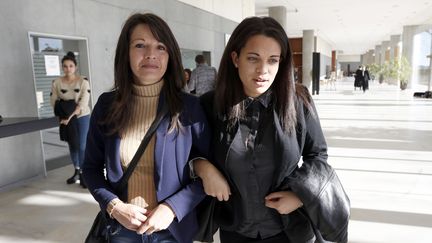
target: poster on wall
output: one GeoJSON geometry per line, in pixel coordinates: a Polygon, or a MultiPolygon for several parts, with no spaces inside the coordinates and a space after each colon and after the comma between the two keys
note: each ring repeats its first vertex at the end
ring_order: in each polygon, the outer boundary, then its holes
{"type": "Polygon", "coordinates": [[[59,76],[60,74],[59,56],[53,55],[45,55],[44,57],[45,61],[45,65],[46,73],[47,76],[59,76]]]}

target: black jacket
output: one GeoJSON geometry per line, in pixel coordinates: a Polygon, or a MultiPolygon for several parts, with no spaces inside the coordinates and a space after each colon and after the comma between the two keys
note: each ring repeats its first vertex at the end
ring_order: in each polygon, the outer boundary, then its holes
{"type": "MultiPolygon", "coordinates": [[[[70,147],[77,149],[79,148],[79,134],[78,125],[76,116],[73,116],[67,125],[60,124],[59,129],[60,140],[67,141],[70,147]]],[[[63,119],[67,119],[73,113],[76,108],[77,104],[76,104],[75,100],[60,100],[55,101],[54,112],[55,116],[59,117],[59,120],[63,119]]]]}
{"type": "MultiPolygon", "coordinates": [[[[281,215],[286,234],[291,242],[308,242],[315,236],[319,240],[322,236],[325,240],[339,242],[347,242],[347,233],[350,210],[350,202],[334,170],[327,162],[327,147],[315,108],[312,102],[312,113],[299,98],[297,105],[297,118],[298,122],[296,132],[290,135],[283,132],[278,115],[274,109],[275,133],[275,150],[276,168],[279,168],[275,174],[271,191],[291,190],[296,193],[305,206],[287,215],[281,215]],[[297,166],[302,156],[303,162],[302,167],[297,166]]],[[[213,129],[214,155],[212,159],[215,164],[225,175],[230,185],[232,193],[229,202],[217,202],[214,211],[215,220],[211,224],[213,233],[219,226],[226,230],[235,230],[242,216],[242,212],[238,209],[236,197],[240,196],[224,169],[226,157],[238,126],[228,131],[226,118],[216,116],[213,107],[214,92],[210,92],[202,96],[201,100],[213,129]]]]}
{"type": "Polygon", "coordinates": [[[364,80],[363,71],[359,69],[357,69],[355,73],[355,77],[354,84],[355,87],[361,87],[363,82],[364,82],[364,80]]]}

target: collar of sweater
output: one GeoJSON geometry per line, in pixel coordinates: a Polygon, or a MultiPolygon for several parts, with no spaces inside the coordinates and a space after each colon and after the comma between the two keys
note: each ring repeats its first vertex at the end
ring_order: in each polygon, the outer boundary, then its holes
{"type": "Polygon", "coordinates": [[[154,97],[159,96],[164,83],[164,81],[162,80],[153,84],[147,85],[142,85],[132,84],[133,90],[133,94],[139,97],[154,97]]]}

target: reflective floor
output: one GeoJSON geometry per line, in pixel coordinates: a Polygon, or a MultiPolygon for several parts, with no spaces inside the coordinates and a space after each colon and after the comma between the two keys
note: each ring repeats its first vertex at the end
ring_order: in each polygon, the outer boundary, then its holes
{"type": "Polygon", "coordinates": [[[351,199],[352,213],[349,230],[349,238],[351,242],[431,242],[432,226],[432,99],[412,99],[412,91],[400,91],[398,87],[382,84],[372,83],[370,90],[365,93],[353,90],[353,80],[345,79],[337,84],[336,91],[331,91],[330,87],[323,86],[320,95],[314,97],[317,105],[322,124],[329,147],[329,163],[335,167],[351,199]]]}
{"type": "MultiPolygon", "coordinates": [[[[412,90],[400,91],[397,87],[384,84],[371,83],[370,90],[365,93],[353,89],[353,80],[347,78],[336,83],[336,87],[322,85],[320,95],[314,96],[323,128],[329,145],[329,163],[334,166],[350,197],[352,206],[352,215],[349,228],[349,243],[395,243],[410,242],[414,243],[431,242],[432,225],[432,100],[412,99],[412,90]]],[[[66,185],[65,180],[73,171],[71,165],[48,171],[48,177],[9,191],[0,193],[0,242],[82,242],[97,212],[98,208],[92,197],[77,185],[66,185]]]]}

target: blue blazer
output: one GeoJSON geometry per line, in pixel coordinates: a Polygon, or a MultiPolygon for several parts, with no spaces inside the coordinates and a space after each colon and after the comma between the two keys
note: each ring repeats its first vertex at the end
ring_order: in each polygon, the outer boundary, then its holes
{"type": "MultiPolygon", "coordinates": [[[[182,93],[183,109],[180,117],[181,127],[180,131],[168,133],[170,122],[169,114],[164,117],[155,133],[156,139],[154,155],[155,167],[155,172],[154,176],[158,203],[167,202],[175,212],[176,217],[168,229],[179,243],[191,243],[192,239],[198,228],[195,210],[196,205],[206,196],[200,180],[191,181],[188,161],[193,158],[200,157],[208,158],[209,154],[211,134],[205,115],[198,98],[188,94],[182,93]]],[[[106,211],[107,204],[113,199],[117,197],[124,199],[128,192],[116,192],[123,173],[119,153],[120,137],[116,134],[107,136],[108,127],[99,123],[104,119],[114,98],[114,92],[108,92],[100,96],[92,112],[87,140],[87,144],[83,169],[83,177],[91,193],[99,204],[102,211],[106,211]],[[106,179],[103,173],[106,167],[106,179]]],[[[165,100],[163,91],[159,99],[158,111],[165,100]]]]}

